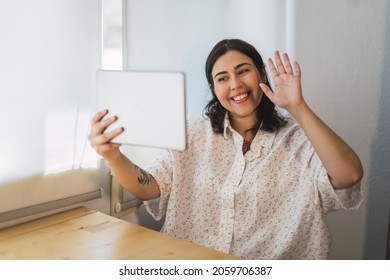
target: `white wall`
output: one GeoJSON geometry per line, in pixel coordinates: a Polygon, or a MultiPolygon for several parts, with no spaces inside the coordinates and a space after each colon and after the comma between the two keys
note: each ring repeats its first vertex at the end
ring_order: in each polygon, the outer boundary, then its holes
{"type": "Polygon", "coordinates": [[[284,46],[285,33],[279,28],[284,27],[284,1],[280,0],[275,1],[261,0],[235,0],[231,1],[221,0],[199,0],[195,1],[171,0],[128,0],[128,68],[133,69],[162,70],[173,70],[184,71],[187,75],[188,116],[200,116],[208,98],[208,88],[204,73],[204,63],[211,48],[221,39],[239,37],[257,46],[265,58],[271,55],[276,47],[284,46]],[[274,16],[275,11],[281,14],[280,18],[274,16]]]}
{"type": "Polygon", "coordinates": [[[342,259],[384,259],[386,247],[387,224],[390,204],[390,123],[390,2],[383,0],[370,1],[356,0],[331,0],[325,1],[295,0],[296,16],[295,43],[296,57],[300,61],[303,71],[302,77],[304,93],[308,102],[321,118],[325,121],[357,151],[364,165],[365,174],[362,184],[365,194],[364,203],[358,212],[340,212],[330,215],[329,219],[334,239],[331,252],[331,258],[342,259]]]}

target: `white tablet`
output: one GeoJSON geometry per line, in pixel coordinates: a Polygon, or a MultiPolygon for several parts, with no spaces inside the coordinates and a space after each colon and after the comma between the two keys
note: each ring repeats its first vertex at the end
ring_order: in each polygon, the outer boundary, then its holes
{"type": "Polygon", "coordinates": [[[107,118],[114,115],[119,118],[114,124],[107,128],[108,132],[120,127],[124,127],[124,132],[120,135],[114,138],[112,142],[121,144],[161,148],[165,148],[182,151],[186,149],[186,115],[185,92],[185,78],[184,73],[178,72],[151,72],[129,71],[99,70],[97,73],[97,84],[98,106],[99,110],[108,109],[109,111],[107,118]]]}

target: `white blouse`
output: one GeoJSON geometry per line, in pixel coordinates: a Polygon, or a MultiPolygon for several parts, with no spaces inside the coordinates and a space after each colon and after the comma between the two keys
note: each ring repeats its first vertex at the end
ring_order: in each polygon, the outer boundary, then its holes
{"type": "Polygon", "coordinates": [[[214,134],[209,120],[200,119],[191,121],[188,126],[187,150],[183,152],[165,151],[146,169],[158,182],[162,194],[159,198],[145,202],[146,208],[157,221],[166,215],[162,232],[223,252],[239,256],[246,259],[327,259],[330,244],[330,234],[324,220],[324,215],[329,212],[341,209],[355,209],[360,205],[362,198],[360,184],[347,189],[336,190],[331,186],[326,171],[302,129],[292,119],[288,119],[287,126],[274,133],[258,130],[249,150],[244,156],[242,150],[243,138],[231,126],[226,117],[224,134],[214,134]]]}

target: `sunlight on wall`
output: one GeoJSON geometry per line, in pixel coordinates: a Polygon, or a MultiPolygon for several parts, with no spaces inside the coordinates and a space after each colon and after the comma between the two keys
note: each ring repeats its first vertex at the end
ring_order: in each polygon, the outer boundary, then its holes
{"type": "Polygon", "coordinates": [[[76,106],[72,107],[61,106],[49,108],[46,112],[45,123],[45,166],[44,170],[46,174],[61,172],[65,170],[92,167],[97,167],[97,153],[91,148],[87,139],[90,121],[92,114],[91,110],[85,109],[80,109],[76,106]]]}

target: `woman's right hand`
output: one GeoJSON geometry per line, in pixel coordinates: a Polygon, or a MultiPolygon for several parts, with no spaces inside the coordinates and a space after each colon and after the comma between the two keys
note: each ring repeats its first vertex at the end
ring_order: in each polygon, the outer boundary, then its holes
{"type": "Polygon", "coordinates": [[[110,141],[117,136],[122,133],[124,129],[122,128],[115,129],[114,131],[108,133],[104,133],[107,127],[114,123],[118,118],[114,116],[104,120],[102,119],[108,114],[108,110],[104,110],[99,112],[92,118],[91,123],[91,129],[88,138],[90,142],[92,147],[95,149],[98,154],[102,156],[107,160],[115,159],[121,155],[119,148],[121,144],[111,143],[110,141]]]}
{"type": "Polygon", "coordinates": [[[116,129],[111,132],[105,132],[106,129],[118,119],[115,116],[104,119],[104,117],[108,114],[108,109],[97,113],[91,120],[91,129],[88,138],[95,151],[106,159],[117,179],[122,186],[141,200],[148,200],[156,198],[160,196],[160,190],[156,180],[148,173],[137,166],[121,153],[119,148],[121,144],[111,143],[111,140],[122,133],[125,129],[121,128],[116,129]]]}

